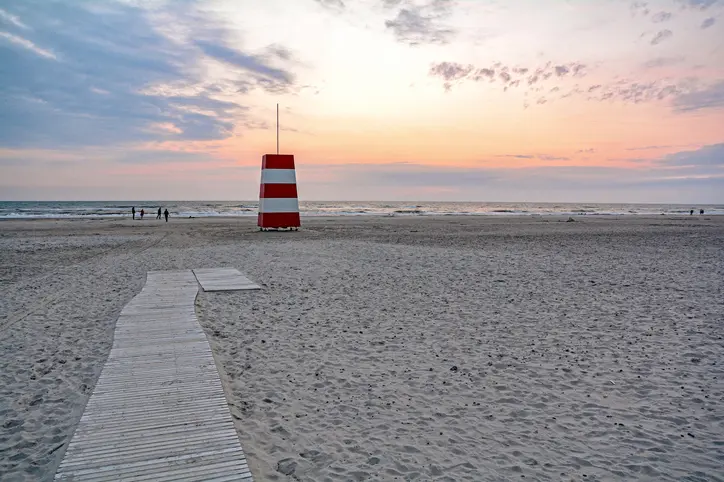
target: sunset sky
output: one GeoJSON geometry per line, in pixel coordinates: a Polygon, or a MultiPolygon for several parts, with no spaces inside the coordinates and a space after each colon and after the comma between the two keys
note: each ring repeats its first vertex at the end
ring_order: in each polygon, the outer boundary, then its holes
{"type": "Polygon", "coordinates": [[[292,0],[149,0],[97,1],[5,0],[0,3],[0,200],[249,200],[258,197],[261,155],[275,152],[275,104],[281,104],[281,152],[295,154],[300,196],[303,200],[416,200],[643,202],[724,203],[724,0],[292,0]]]}

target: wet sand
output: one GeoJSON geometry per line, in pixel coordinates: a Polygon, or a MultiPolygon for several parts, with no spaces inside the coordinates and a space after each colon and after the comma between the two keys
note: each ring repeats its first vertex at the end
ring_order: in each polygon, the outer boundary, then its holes
{"type": "Polygon", "coordinates": [[[119,310],[142,288],[148,270],[233,266],[264,287],[261,292],[199,293],[196,310],[214,351],[235,423],[256,480],[523,480],[711,480],[720,480],[724,461],[724,217],[577,217],[574,223],[558,217],[409,217],[308,218],[299,233],[257,233],[253,219],[173,219],[168,224],[154,220],[3,221],[0,229],[0,480],[51,480],[109,352],[119,310]]]}

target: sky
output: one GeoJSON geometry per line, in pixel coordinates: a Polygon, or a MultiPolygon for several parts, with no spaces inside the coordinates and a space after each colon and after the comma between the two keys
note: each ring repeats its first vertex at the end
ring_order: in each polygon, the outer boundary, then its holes
{"type": "Polygon", "coordinates": [[[258,197],[262,154],[276,152],[276,104],[280,105],[280,153],[295,154],[299,195],[302,200],[637,202],[724,203],[724,0],[142,0],[0,0],[0,200],[250,200],[258,197]]]}

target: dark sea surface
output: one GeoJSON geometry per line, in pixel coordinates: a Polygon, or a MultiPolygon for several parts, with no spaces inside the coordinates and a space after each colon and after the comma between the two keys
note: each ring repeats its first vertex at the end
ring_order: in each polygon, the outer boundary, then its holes
{"type": "MultiPolygon", "coordinates": [[[[724,214],[724,205],[631,204],[565,203],[428,202],[369,202],[340,201],[336,202],[300,202],[301,216],[349,216],[380,215],[407,216],[442,215],[581,215],[688,215],[690,209],[695,209],[695,215],[703,208],[706,214],[719,215],[724,214]]],[[[193,217],[234,216],[257,216],[258,201],[44,201],[32,202],[0,201],[0,219],[45,218],[80,218],[99,217],[108,218],[130,216],[132,206],[139,212],[144,209],[147,215],[155,215],[158,208],[168,209],[172,216],[193,217]]]]}

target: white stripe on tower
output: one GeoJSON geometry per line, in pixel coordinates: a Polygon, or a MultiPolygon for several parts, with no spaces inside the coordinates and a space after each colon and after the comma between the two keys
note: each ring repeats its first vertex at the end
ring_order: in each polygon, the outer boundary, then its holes
{"type": "Polygon", "coordinates": [[[299,211],[298,200],[297,198],[260,198],[259,212],[264,213],[296,213],[299,211]]]}
{"type": "Polygon", "coordinates": [[[296,184],[295,169],[262,169],[261,184],[296,184]]]}

